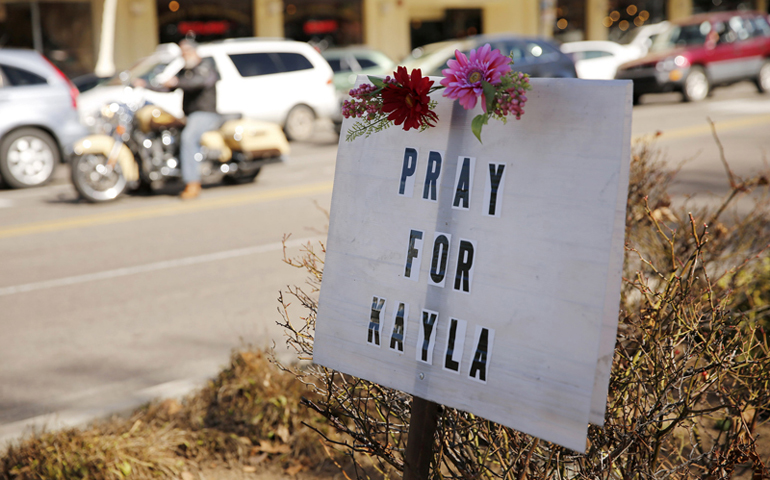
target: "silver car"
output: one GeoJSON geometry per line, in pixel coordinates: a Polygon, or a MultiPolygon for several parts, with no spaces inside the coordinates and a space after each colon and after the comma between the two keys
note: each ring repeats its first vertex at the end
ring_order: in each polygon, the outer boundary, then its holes
{"type": "Polygon", "coordinates": [[[68,157],[74,141],[87,134],[87,129],[80,124],[76,105],[78,93],[77,89],[62,72],[36,51],[16,49],[0,49],[0,175],[5,184],[13,188],[21,188],[41,185],[50,179],[57,164],[68,157]]]}

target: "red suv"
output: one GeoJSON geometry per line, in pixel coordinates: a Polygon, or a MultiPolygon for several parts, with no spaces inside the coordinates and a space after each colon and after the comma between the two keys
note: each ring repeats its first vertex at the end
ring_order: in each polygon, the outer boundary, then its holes
{"type": "Polygon", "coordinates": [[[761,93],[770,91],[770,26],[767,16],[757,12],[742,11],[738,12],[722,12],[696,15],[672,24],[668,30],[657,37],[647,56],[620,66],[616,75],[616,79],[631,79],[634,83],[634,103],[638,103],[639,97],[647,93],[681,91],[685,101],[699,101],[705,98],[713,87],[748,80],[753,80],[761,93]]]}

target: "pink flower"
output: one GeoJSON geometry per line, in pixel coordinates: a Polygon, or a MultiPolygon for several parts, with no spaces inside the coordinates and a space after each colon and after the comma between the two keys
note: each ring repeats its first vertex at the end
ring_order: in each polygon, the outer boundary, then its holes
{"type": "Polygon", "coordinates": [[[500,84],[500,77],[511,70],[509,58],[504,56],[498,49],[492,50],[490,45],[486,44],[477,50],[471,50],[469,58],[457,49],[455,53],[457,60],[449,60],[447,66],[442,72],[445,77],[440,83],[446,87],[443,96],[458,100],[466,110],[474,109],[479,96],[481,96],[482,108],[486,113],[486,100],[483,94],[482,80],[494,85],[500,84]]]}

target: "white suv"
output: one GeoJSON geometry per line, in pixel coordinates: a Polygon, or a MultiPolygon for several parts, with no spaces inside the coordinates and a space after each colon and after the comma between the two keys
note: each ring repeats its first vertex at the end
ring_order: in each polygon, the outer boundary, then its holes
{"type": "MultiPolygon", "coordinates": [[[[251,118],[278,123],[283,126],[287,136],[293,140],[306,140],[312,135],[316,118],[332,118],[339,108],[336,98],[332,70],[326,60],[309,44],[290,40],[249,38],[224,40],[200,45],[198,49],[200,56],[214,59],[221,78],[217,85],[217,109],[221,114],[236,113],[251,118]]],[[[78,102],[82,122],[93,126],[103,105],[116,101],[126,102],[133,92],[124,86],[137,77],[151,83],[158,84],[181,70],[183,63],[177,45],[159,45],[154,54],[138,62],[131,68],[81,95],[78,102]]],[[[166,93],[149,91],[141,92],[145,99],[177,116],[182,116],[181,91],[166,93]]]]}

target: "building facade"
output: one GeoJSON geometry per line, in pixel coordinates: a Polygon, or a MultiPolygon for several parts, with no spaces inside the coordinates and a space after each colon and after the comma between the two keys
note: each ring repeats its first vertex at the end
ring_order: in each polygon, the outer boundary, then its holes
{"type": "Polygon", "coordinates": [[[71,77],[93,71],[98,64],[101,73],[127,68],[138,59],[151,53],[159,43],[174,42],[192,33],[200,41],[237,37],[284,37],[316,43],[320,48],[336,45],[365,44],[383,51],[395,60],[403,58],[415,47],[437,41],[482,33],[508,33],[554,37],[562,41],[589,39],[614,39],[638,26],[715,9],[752,8],[767,12],[767,0],[26,0],[0,0],[0,46],[34,48],[42,52],[71,77]]]}

